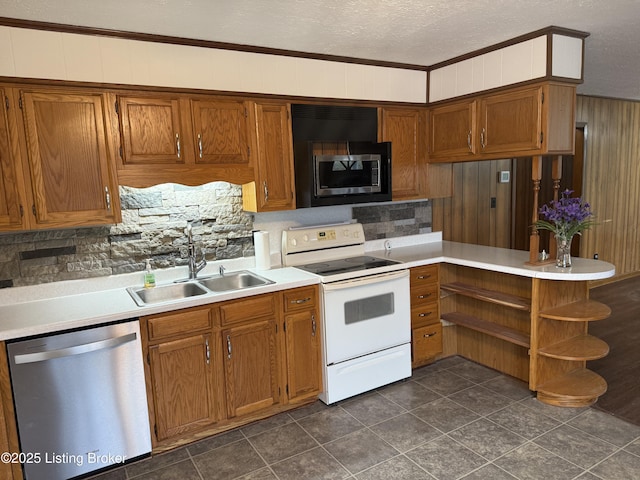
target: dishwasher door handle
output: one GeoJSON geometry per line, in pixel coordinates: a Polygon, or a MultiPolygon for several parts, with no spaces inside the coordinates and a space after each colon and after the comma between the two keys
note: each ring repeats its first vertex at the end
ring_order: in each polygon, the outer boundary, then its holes
{"type": "Polygon", "coordinates": [[[33,353],[14,355],[15,364],[22,364],[40,362],[63,357],[72,356],[105,349],[116,347],[135,340],[138,335],[134,332],[119,337],[109,338],[105,340],[83,344],[55,350],[47,350],[33,353]]]}

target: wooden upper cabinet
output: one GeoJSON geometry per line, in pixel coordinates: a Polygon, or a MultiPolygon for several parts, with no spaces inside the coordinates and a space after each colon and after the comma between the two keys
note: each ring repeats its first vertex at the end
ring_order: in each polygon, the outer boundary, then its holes
{"type": "Polygon", "coordinates": [[[248,122],[248,109],[244,102],[239,101],[203,100],[191,100],[191,107],[196,145],[196,152],[195,163],[209,164],[247,165],[249,161],[248,122]]]}
{"type": "Polygon", "coordinates": [[[10,105],[8,96],[4,90],[0,88],[0,96],[6,105],[7,109],[3,108],[0,114],[0,230],[26,229],[23,205],[18,181],[19,167],[16,151],[12,142],[12,138],[15,139],[16,135],[10,136],[9,120],[7,114],[7,110],[10,105]]]}
{"type": "Polygon", "coordinates": [[[179,98],[170,96],[165,98],[149,97],[120,97],[118,107],[122,130],[122,160],[124,164],[177,164],[184,163],[184,146],[185,134],[182,127],[182,118],[179,98]]]}
{"type": "Polygon", "coordinates": [[[20,91],[24,118],[26,145],[34,203],[35,220],[38,227],[45,228],[67,226],[117,223],[120,219],[118,188],[115,178],[113,154],[107,142],[107,127],[105,121],[105,94],[84,91],[60,90],[25,90],[20,91]]]}
{"type": "Polygon", "coordinates": [[[481,99],[480,106],[480,153],[490,154],[494,153],[528,151],[541,149],[542,139],[542,87],[535,87],[522,90],[493,95],[481,99]]]}
{"type": "Polygon", "coordinates": [[[452,157],[460,158],[475,156],[476,151],[477,105],[477,101],[462,101],[457,103],[431,108],[429,114],[429,152],[432,159],[439,158],[448,159],[452,157]]]}
{"type": "Polygon", "coordinates": [[[205,95],[194,95],[150,92],[133,96],[112,94],[114,123],[118,128],[114,129],[113,136],[120,152],[118,167],[118,179],[121,184],[136,187],[145,187],[161,183],[172,182],[188,185],[198,185],[214,181],[228,181],[239,185],[253,180],[254,176],[249,138],[250,122],[248,112],[248,101],[205,95]]]}
{"type": "Polygon", "coordinates": [[[416,108],[383,108],[381,118],[381,141],[392,143],[392,194],[393,200],[402,200],[425,198],[424,183],[424,177],[426,165],[426,109],[416,108]]]}
{"type": "Polygon", "coordinates": [[[248,211],[267,211],[295,209],[295,195],[291,124],[288,103],[253,103],[252,116],[254,137],[253,138],[257,160],[255,167],[255,181],[243,186],[243,208],[248,211]]]}
{"type": "Polygon", "coordinates": [[[540,84],[509,89],[503,92],[450,102],[430,109],[429,159],[433,162],[443,162],[505,158],[551,154],[572,154],[574,146],[575,110],[575,85],[546,82],[540,84]]]}

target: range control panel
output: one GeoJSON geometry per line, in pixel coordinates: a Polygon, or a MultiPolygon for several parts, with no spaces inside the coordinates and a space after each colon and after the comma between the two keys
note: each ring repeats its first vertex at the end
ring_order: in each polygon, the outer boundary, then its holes
{"type": "Polygon", "coordinates": [[[285,230],[282,234],[282,251],[283,255],[302,252],[321,250],[338,247],[364,244],[365,240],[364,231],[362,225],[358,223],[344,224],[295,229],[285,230]]]}

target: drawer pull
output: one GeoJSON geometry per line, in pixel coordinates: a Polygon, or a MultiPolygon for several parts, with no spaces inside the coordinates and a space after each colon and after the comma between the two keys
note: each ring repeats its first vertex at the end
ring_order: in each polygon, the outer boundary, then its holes
{"type": "Polygon", "coordinates": [[[423,335],[423,338],[429,338],[436,335],[437,333],[438,332],[435,332],[431,333],[427,333],[423,335]]]}
{"type": "Polygon", "coordinates": [[[416,297],[419,299],[424,299],[429,297],[433,294],[431,293],[427,293],[429,294],[425,294],[419,295],[416,297]]]}
{"type": "Polygon", "coordinates": [[[425,312],[423,313],[419,313],[418,316],[421,317],[426,317],[432,314],[434,312],[425,312]]]}
{"type": "Polygon", "coordinates": [[[430,278],[433,275],[429,274],[427,275],[419,275],[417,278],[417,279],[422,280],[430,278]]]}
{"type": "Polygon", "coordinates": [[[292,300],[289,302],[292,304],[303,304],[309,302],[311,299],[311,297],[305,297],[307,298],[292,300]]]}

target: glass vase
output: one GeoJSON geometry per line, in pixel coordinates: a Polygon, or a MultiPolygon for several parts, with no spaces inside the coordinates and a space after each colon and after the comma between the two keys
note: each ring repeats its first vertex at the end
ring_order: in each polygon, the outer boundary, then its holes
{"type": "Polygon", "coordinates": [[[572,260],[571,257],[571,247],[572,237],[556,236],[557,249],[556,258],[556,267],[566,268],[571,267],[572,260]]]}

